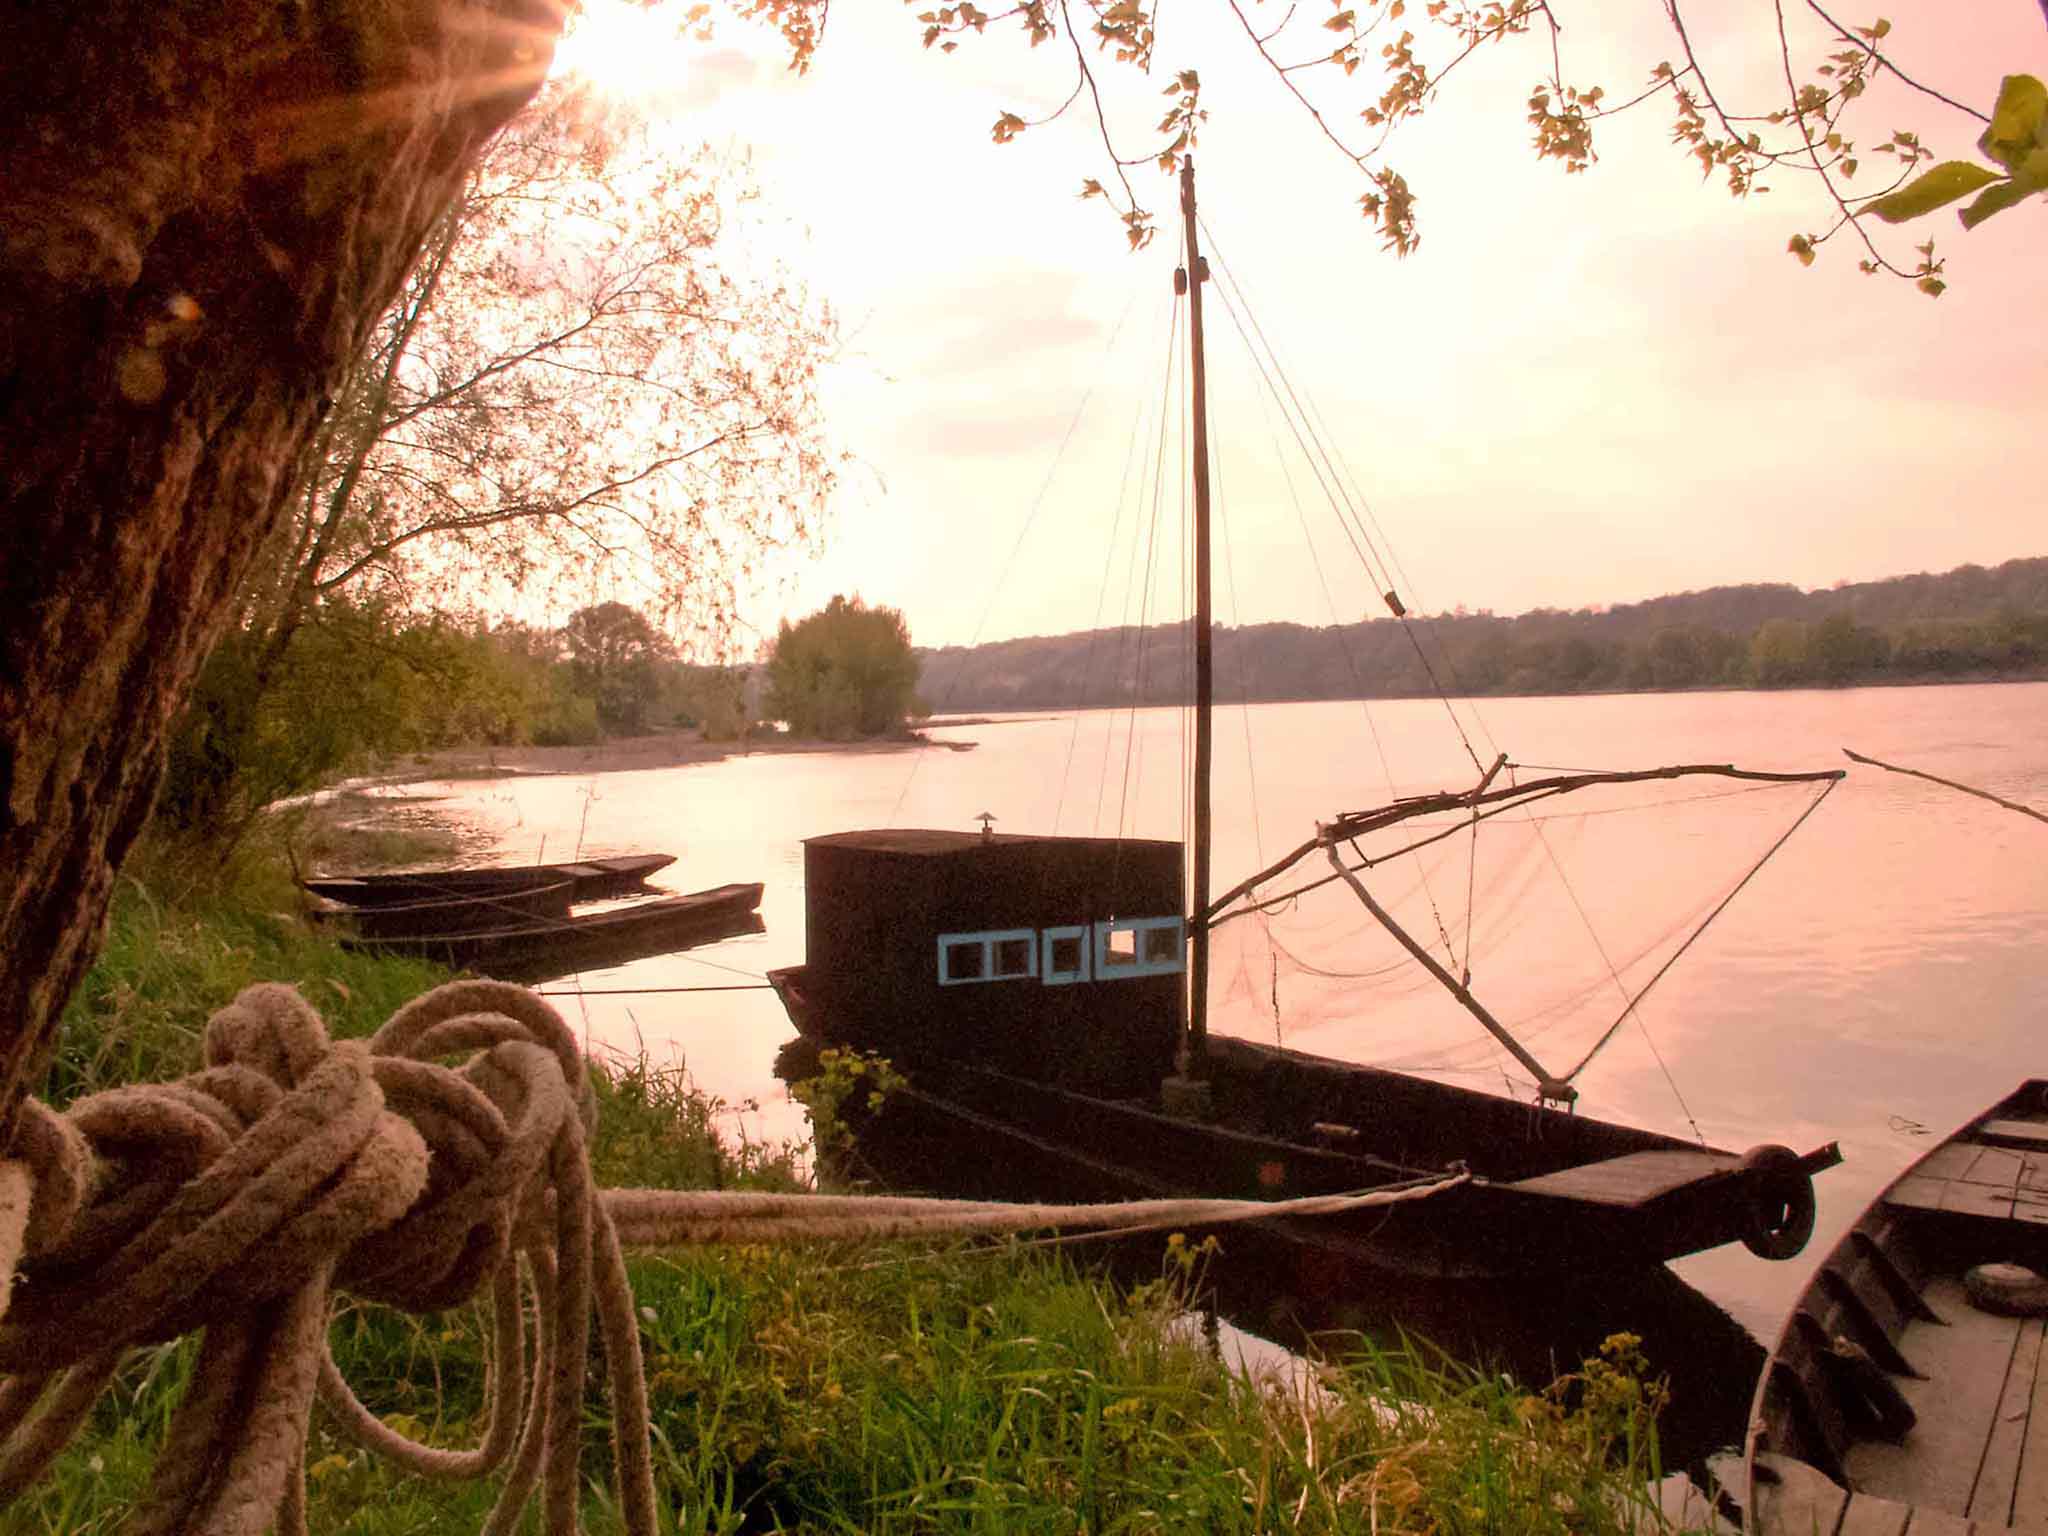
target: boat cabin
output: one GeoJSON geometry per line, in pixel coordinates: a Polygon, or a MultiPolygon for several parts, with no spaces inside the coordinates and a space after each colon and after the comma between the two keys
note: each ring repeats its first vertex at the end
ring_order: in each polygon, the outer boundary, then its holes
{"type": "Polygon", "coordinates": [[[835,1039],[910,1065],[962,1060],[1107,1097],[1146,1095],[1171,1071],[1183,1026],[1186,955],[1182,847],[1178,842],[919,830],[877,830],[814,837],[805,842],[807,990],[820,1016],[834,1021],[835,1039]]]}

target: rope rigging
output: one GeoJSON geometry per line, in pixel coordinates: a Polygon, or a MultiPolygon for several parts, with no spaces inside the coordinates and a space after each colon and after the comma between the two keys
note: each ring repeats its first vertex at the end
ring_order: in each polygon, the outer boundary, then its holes
{"type": "Polygon", "coordinates": [[[348,1437],[412,1474],[440,1479],[501,1478],[485,1533],[525,1530],[530,1513],[551,1536],[574,1534],[586,1477],[580,1461],[593,1322],[611,1408],[612,1493],[628,1536],[650,1536],[663,1526],[653,1480],[651,1412],[626,1251],[695,1244],[1090,1231],[1111,1234],[1291,1217],[1328,1217],[1432,1198],[1468,1175],[1291,1201],[1151,1200],[1092,1206],[597,1188],[587,1154],[597,1110],[583,1058],[563,1017],[530,991],[500,982],[444,984],[402,1008],[368,1041],[330,1041],[318,1015],[287,985],[251,986],[207,1023],[204,1068],[175,1083],[108,1089],[58,1112],[28,1098],[0,1169],[0,1508],[38,1481],[84,1424],[131,1347],[203,1332],[190,1381],[161,1438],[149,1498],[126,1527],[147,1536],[305,1536],[307,1434],[316,1397],[348,1437]],[[327,1339],[338,1296],[425,1314],[482,1294],[490,1295],[492,1347],[483,1430],[471,1450],[429,1447],[378,1419],[338,1372],[327,1339]]]}

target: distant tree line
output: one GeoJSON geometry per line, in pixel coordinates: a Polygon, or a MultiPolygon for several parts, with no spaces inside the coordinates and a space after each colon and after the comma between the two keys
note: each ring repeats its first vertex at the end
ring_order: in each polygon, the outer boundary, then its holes
{"type": "Polygon", "coordinates": [[[751,726],[750,668],[685,664],[643,612],[609,601],[580,609],[559,629],[504,623],[492,625],[410,614],[375,600],[332,599],[319,605],[316,620],[299,624],[281,649],[255,628],[231,630],[208,660],[174,734],[155,817],[166,831],[231,842],[265,807],[383,759],[461,745],[577,745],[678,725],[700,727],[709,739],[734,740],[751,726]]]}
{"type": "MultiPolygon", "coordinates": [[[[1883,681],[1936,681],[2048,673],[2048,557],[1804,592],[1785,583],[1721,587],[1596,610],[1539,610],[1516,617],[1463,612],[1412,618],[1407,628],[1387,617],[1323,629],[1285,623],[1219,628],[1214,635],[1218,699],[1265,701],[1418,696],[1441,688],[1455,694],[1554,694],[1726,687],[1838,686],[1883,681]]],[[[1185,701],[1191,689],[1192,655],[1185,623],[1138,630],[1103,630],[923,652],[921,693],[937,710],[1057,708],[1185,701]]]]}
{"type": "Polygon", "coordinates": [[[689,664],[643,611],[615,600],[582,607],[559,628],[472,622],[412,613],[379,599],[340,597],[320,601],[283,641],[254,625],[231,629],[209,659],[175,731],[155,817],[163,831],[214,843],[233,842],[266,807],[383,760],[463,745],[582,745],[659,729],[696,728],[710,741],[736,741],[779,720],[796,736],[838,741],[905,733],[910,715],[924,713],[915,695],[919,670],[902,613],[841,597],[794,625],[786,622],[760,664],[689,664]]]}

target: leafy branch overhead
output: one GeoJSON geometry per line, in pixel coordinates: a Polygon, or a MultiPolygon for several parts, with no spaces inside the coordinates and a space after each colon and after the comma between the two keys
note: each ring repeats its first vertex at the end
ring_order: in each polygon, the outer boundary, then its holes
{"type": "MultiPolygon", "coordinates": [[[[1691,162],[1737,197],[1768,191],[1781,174],[1811,183],[1829,214],[1825,228],[1793,235],[1788,247],[1803,264],[1845,230],[1862,247],[1859,268],[1913,282],[1931,296],[1944,291],[1943,265],[1929,240],[1904,253],[1886,251],[1878,225],[1910,220],[1975,192],[1961,216],[1966,229],[2048,187],[2048,144],[2041,129],[2048,94],[2033,76],[2009,75],[1990,115],[1921,82],[1897,55],[1890,20],[1846,26],[1817,0],[1754,0],[1754,18],[1731,36],[1725,6],[1711,13],[1715,46],[1751,44],[1770,79],[1763,100],[1739,102],[1705,64],[1680,0],[1663,0],[1664,26],[1676,53],[1646,68],[1635,88],[1612,97],[1604,86],[1568,78],[1565,40],[1617,22],[1588,0],[1329,0],[1327,14],[1316,0],[1222,0],[1242,37],[1325,139],[1368,183],[1357,202],[1389,249],[1406,256],[1419,244],[1418,194],[1386,156],[1394,131],[1438,105],[1459,66],[1488,47],[1524,38],[1535,54],[1527,117],[1534,154],[1576,174],[1596,163],[1595,130],[1604,120],[1661,101],[1671,114],[1671,140],[1691,162]],[[1988,124],[1979,147],[1993,166],[1951,160],[1923,169],[1933,156],[1916,130],[1896,128],[1859,144],[1850,118],[1880,82],[1888,103],[1907,98],[1988,124]],[[1887,184],[1861,193],[1854,178],[1883,167],[1887,184]]],[[[1163,91],[1170,106],[1155,122],[1127,97],[1137,75],[1155,81],[1158,0],[1025,0],[996,12],[963,0],[913,11],[925,47],[946,53],[998,31],[1058,56],[1069,75],[1058,106],[1041,118],[1005,108],[990,131],[999,145],[1065,115],[1085,99],[1110,173],[1084,179],[1080,195],[1108,203],[1135,249],[1151,241],[1156,224],[1127,173],[1150,162],[1170,174],[1196,145],[1207,112],[1198,68],[1176,67],[1163,91]]],[[[828,0],[741,0],[742,13],[777,26],[802,70],[822,39],[828,0]]],[[[1760,73],[1722,65],[1749,89],[1760,73]]]]}
{"type": "Polygon", "coordinates": [[[1892,224],[1920,217],[1974,192],[1980,194],[1958,214],[1964,229],[1970,229],[2028,197],[2048,189],[2048,88],[2034,76],[2022,74],[2005,77],[1989,126],[1978,140],[1978,148],[1998,169],[1965,161],[1943,161],[1899,189],[1870,203],[1865,210],[1892,224]]]}

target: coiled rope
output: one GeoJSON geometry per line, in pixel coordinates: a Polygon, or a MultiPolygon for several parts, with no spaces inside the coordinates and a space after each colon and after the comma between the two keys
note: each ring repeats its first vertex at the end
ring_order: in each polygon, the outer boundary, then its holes
{"type": "Polygon", "coordinates": [[[62,1115],[29,1099],[0,1172],[0,1507],[34,1484],[81,1426],[129,1348],[205,1331],[190,1384],[168,1427],[136,1533],[302,1536],[306,1529],[305,1451],[315,1395],[357,1442],[421,1476],[448,1479],[503,1475],[483,1532],[514,1531],[536,1498],[552,1536],[575,1532],[580,1422],[593,1311],[613,1399],[613,1474],[627,1531],[648,1536],[656,1529],[647,1393],[624,1249],[710,1242],[1013,1232],[1054,1227],[1113,1231],[1341,1212],[1429,1197],[1464,1177],[1395,1190],[1281,1202],[1174,1200],[1079,1206],[596,1188],[585,1151],[596,1113],[581,1054],[562,1016],[530,991],[494,981],[445,984],[398,1011],[370,1041],[331,1042],[317,1013],[288,985],[251,986],[207,1023],[203,1069],[171,1084],[120,1087],[81,1100],[62,1115]],[[424,1446],[379,1421],[341,1378],[326,1341],[334,1291],[419,1313],[455,1306],[488,1285],[494,1309],[487,1428],[471,1451],[424,1446]]]}

